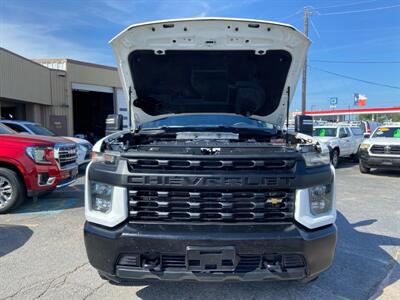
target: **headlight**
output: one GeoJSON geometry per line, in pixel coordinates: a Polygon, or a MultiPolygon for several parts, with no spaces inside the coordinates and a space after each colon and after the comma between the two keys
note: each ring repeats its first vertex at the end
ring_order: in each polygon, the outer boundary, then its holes
{"type": "Polygon", "coordinates": [[[367,150],[369,148],[370,144],[364,143],[360,144],[360,147],[358,147],[362,150],[367,150]]]}
{"type": "Polygon", "coordinates": [[[112,165],[116,165],[118,163],[120,156],[119,152],[103,152],[105,153],[99,152],[94,152],[93,150],[92,155],[92,161],[95,162],[102,162],[106,164],[112,165]]]}
{"type": "Polygon", "coordinates": [[[54,161],[54,151],[53,147],[33,146],[31,147],[26,147],[26,153],[35,163],[40,164],[52,164],[54,161]]]}
{"type": "Polygon", "coordinates": [[[321,145],[299,145],[298,150],[299,151],[301,152],[304,159],[307,167],[312,167],[324,165],[329,165],[330,163],[330,159],[329,150],[327,146],[323,144],[319,144],[321,145]]]}
{"type": "Polygon", "coordinates": [[[102,183],[96,182],[91,182],[90,191],[91,189],[91,198],[92,202],[91,205],[93,210],[105,213],[109,212],[112,208],[112,195],[113,187],[110,185],[102,183]]]}
{"type": "Polygon", "coordinates": [[[320,185],[309,188],[309,194],[310,210],[313,215],[318,215],[326,213],[332,210],[333,195],[332,190],[332,186],[333,185],[330,184],[326,185],[320,185]]]}

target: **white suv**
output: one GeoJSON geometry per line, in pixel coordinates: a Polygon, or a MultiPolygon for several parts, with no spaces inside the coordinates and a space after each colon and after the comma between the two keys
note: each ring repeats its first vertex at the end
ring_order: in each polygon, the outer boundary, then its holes
{"type": "Polygon", "coordinates": [[[352,125],[331,124],[329,125],[319,126],[315,126],[313,131],[313,135],[316,139],[332,148],[331,162],[334,167],[337,167],[339,161],[339,157],[350,157],[356,160],[358,156],[358,152],[360,144],[363,140],[363,131],[360,127],[352,125]]]}

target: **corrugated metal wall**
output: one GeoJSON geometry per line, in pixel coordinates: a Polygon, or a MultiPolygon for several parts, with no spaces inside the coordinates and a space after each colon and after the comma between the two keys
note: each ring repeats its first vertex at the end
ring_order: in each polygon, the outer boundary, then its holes
{"type": "Polygon", "coordinates": [[[50,119],[50,115],[67,116],[67,120],[72,117],[71,105],[70,104],[67,96],[68,88],[67,80],[65,71],[55,70],[50,70],[51,93],[52,105],[44,108],[44,124],[46,127],[50,127],[49,121],[50,119]]]}
{"type": "Polygon", "coordinates": [[[0,47],[0,97],[42,104],[50,105],[51,103],[50,74],[49,69],[4,49],[0,47]]]}
{"type": "Polygon", "coordinates": [[[68,81],[72,83],[72,82],[105,86],[112,87],[121,87],[121,84],[118,73],[116,68],[106,67],[101,66],[97,67],[96,65],[92,64],[87,64],[71,60],[67,60],[67,71],[68,81]]]}
{"type": "Polygon", "coordinates": [[[6,98],[11,100],[26,101],[26,111],[27,119],[42,123],[45,127],[50,127],[50,115],[66,116],[67,120],[68,135],[73,135],[73,115],[72,84],[77,83],[95,85],[114,88],[121,88],[119,76],[116,68],[104,66],[67,59],[45,59],[34,62],[20,56],[0,47],[0,98],[6,98]],[[58,69],[49,69],[44,66],[52,67],[58,69]]]}

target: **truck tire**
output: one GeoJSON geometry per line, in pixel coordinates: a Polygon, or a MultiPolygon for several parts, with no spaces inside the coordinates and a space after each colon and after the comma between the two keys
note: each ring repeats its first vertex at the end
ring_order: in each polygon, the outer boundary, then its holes
{"type": "Polygon", "coordinates": [[[334,149],[332,152],[331,163],[335,168],[337,168],[339,160],[339,153],[338,149],[334,149]]]}
{"type": "Polygon", "coordinates": [[[16,208],[23,202],[25,198],[24,187],[21,179],[16,172],[7,168],[2,168],[1,166],[0,171],[0,214],[6,213],[12,209],[16,208]]]}
{"type": "Polygon", "coordinates": [[[361,173],[365,174],[369,174],[370,172],[370,168],[368,168],[363,164],[361,160],[359,162],[359,168],[361,173]]]}

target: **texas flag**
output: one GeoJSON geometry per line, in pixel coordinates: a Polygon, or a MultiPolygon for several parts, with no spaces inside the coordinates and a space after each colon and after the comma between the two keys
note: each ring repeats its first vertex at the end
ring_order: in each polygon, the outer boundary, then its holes
{"type": "Polygon", "coordinates": [[[357,106],[364,106],[366,105],[367,97],[365,95],[356,93],[354,95],[354,105],[357,106]]]}

